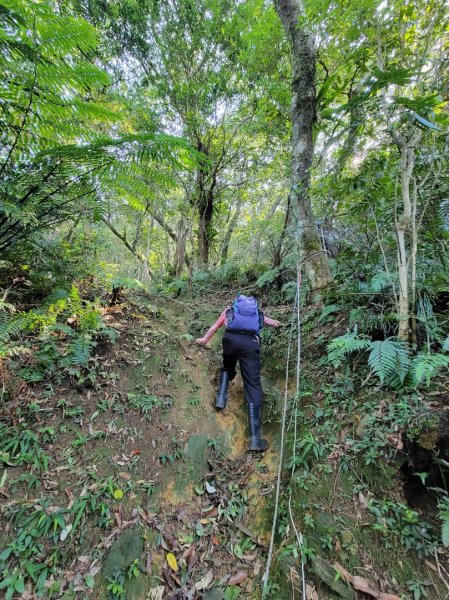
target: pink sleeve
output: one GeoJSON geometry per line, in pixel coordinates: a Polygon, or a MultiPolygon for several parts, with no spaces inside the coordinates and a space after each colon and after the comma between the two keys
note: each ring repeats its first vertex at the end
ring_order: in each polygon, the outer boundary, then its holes
{"type": "Polygon", "coordinates": [[[276,326],[277,322],[278,323],[277,321],[270,318],[264,315],[264,325],[271,326],[276,326]]]}
{"type": "Polygon", "coordinates": [[[221,314],[215,323],[211,326],[207,332],[204,337],[207,343],[208,342],[218,329],[223,326],[226,322],[226,313],[229,307],[226,307],[221,314]]]}

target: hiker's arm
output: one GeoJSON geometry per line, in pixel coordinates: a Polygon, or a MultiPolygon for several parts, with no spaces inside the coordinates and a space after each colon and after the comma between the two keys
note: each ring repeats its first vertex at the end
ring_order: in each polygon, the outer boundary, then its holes
{"type": "Polygon", "coordinates": [[[197,344],[204,345],[208,343],[208,342],[218,329],[223,326],[226,322],[226,314],[228,307],[223,310],[223,311],[217,320],[209,329],[206,334],[202,338],[198,338],[195,340],[197,344]]]}
{"type": "Polygon", "coordinates": [[[271,319],[271,318],[264,315],[264,325],[271,327],[277,328],[280,326],[280,322],[274,319],[271,319]]]}

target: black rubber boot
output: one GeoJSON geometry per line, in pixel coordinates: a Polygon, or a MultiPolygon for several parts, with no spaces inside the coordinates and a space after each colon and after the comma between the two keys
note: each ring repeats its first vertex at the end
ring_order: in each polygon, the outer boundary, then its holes
{"type": "Polygon", "coordinates": [[[230,375],[228,371],[223,370],[220,374],[220,378],[216,397],[215,402],[215,408],[219,410],[223,410],[226,406],[228,398],[228,388],[230,379],[230,375]]]}
{"type": "Polygon", "coordinates": [[[251,451],[257,451],[262,452],[267,450],[269,444],[267,440],[260,437],[261,429],[261,411],[260,407],[256,407],[253,403],[248,403],[248,424],[250,440],[249,449],[251,451]]]}

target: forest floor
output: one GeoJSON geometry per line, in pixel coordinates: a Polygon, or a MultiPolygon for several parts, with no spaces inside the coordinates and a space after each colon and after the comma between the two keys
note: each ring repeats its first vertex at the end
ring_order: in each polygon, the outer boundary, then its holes
{"type": "MultiPolygon", "coordinates": [[[[76,387],[69,378],[56,385],[41,381],[28,391],[29,412],[2,415],[1,456],[5,468],[0,484],[3,497],[0,558],[18,557],[0,584],[7,598],[51,598],[158,600],[174,598],[216,600],[261,599],[261,579],[267,559],[279,454],[279,428],[285,364],[266,353],[263,380],[266,404],[264,434],[272,443],[264,455],[247,452],[247,422],[240,376],[230,385],[230,401],[224,412],[215,412],[213,403],[220,365],[220,336],[216,335],[211,348],[198,347],[193,341],[221,311],[220,303],[191,307],[177,300],[138,297],[104,309],[104,322],[118,333],[117,342],[100,344],[92,360],[90,384],[76,387]],[[45,548],[46,559],[33,560],[45,548]]],[[[312,427],[302,431],[297,450],[297,477],[291,484],[293,510],[306,529],[308,544],[308,600],[335,598],[440,599],[448,598],[444,575],[446,554],[422,559],[408,551],[430,547],[428,530],[406,506],[398,466],[338,462],[352,434],[362,436],[367,428],[366,414],[386,421],[386,403],[374,388],[364,390],[361,400],[348,395],[349,408],[330,391],[319,367],[305,375],[302,422],[310,416],[312,427]],[[378,515],[367,509],[372,498],[378,515]]],[[[274,579],[270,598],[301,598],[296,572],[300,566],[284,501],[280,511],[274,579]]],[[[304,347],[315,364],[313,346],[326,328],[333,337],[341,325],[340,320],[314,330],[304,347]]],[[[395,433],[386,442],[397,446],[401,434],[395,433]]]]}
{"type": "MultiPolygon", "coordinates": [[[[61,553],[57,579],[46,570],[47,586],[57,596],[72,586],[76,596],[67,591],[63,598],[140,598],[234,598],[243,592],[251,597],[263,572],[271,522],[265,501],[274,488],[277,454],[272,445],[265,454],[247,453],[246,414],[240,377],[230,385],[230,399],[226,410],[218,413],[212,408],[219,367],[219,352],[197,346],[188,332],[190,313],[179,302],[159,300],[157,305],[126,303],[105,309],[104,322],[120,334],[116,343],[97,348],[95,383],[78,391],[68,380],[59,385],[34,386],[31,399],[38,404],[29,420],[10,424],[18,427],[18,446],[32,444],[34,431],[39,436],[41,453],[49,467],[38,474],[38,465],[17,465],[18,448],[10,448],[1,492],[8,508],[2,515],[14,518],[2,527],[1,547],[12,541],[14,532],[30,520],[30,527],[37,527],[38,517],[49,523],[48,553],[61,553]]],[[[34,585],[29,584],[20,596],[20,583],[14,597],[33,598],[34,585]]]]}

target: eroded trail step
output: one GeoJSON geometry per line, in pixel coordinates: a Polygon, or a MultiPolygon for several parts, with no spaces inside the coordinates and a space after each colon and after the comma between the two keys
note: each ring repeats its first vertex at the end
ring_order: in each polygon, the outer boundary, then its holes
{"type": "Polygon", "coordinates": [[[209,350],[201,350],[190,342],[184,315],[176,318],[167,306],[165,315],[158,327],[148,328],[152,341],[137,342],[142,362],[133,372],[132,386],[145,386],[144,392],[170,398],[170,408],[167,412],[141,424],[141,440],[151,440],[151,446],[160,452],[146,458],[152,463],[151,476],[155,486],[151,499],[140,504],[140,528],[121,534],[108,553],[102,572],[102,585],[96,597],[108,597],[104,593],[105,584],[113,577],[115,556],[119,557],[117,565],[123,573],[123,536],[144,537],[144,546],[135,542],[126,545],[135,550],[126,560],[130,565],[144,557],[146,573],[138,573],[132,586],[132,597],[192,598],[259,597],[258,584],[264,563],[271,520],[267,507],[269,495],[273,488],[276,455],[272,449],[261,457],[247,452],[246,410],[243,404],[243,390],[239,379],[231,385],[229,405],[224,412],[213,410],[214,374],[218,367],[217,356],[209,350]]]}
{"type": "MultiPolygon", "coordinates": [[[[18,515],[13,525],[26,533],[44,513],[53,522],[57,518],[54,537],[44,539],[50,556],[54,551],[63,553],[63,569],[47,573],[49,585],[54,585],[54,597],[106,599],[189,598],[260,598],[259,580],[263,571],[271,519],[269,504],[275,476],[276,454],[272,447],[263,456],[247,453],[246,411],[239,377],[230,387],[230,403],[223,413],[216,412],[213,407],[215,376],[219,367],[219,353],[198,348],[191,340],[189,318],[181,307],[170,304],[144,306],[140,302],[111,308],[106,318],[109,326],[121,332],[117,343],[100,348],[96,358],[98,368],[91,384],[77,390],[68,382],[52,389],[52,394],[42,395],[34,429],[48,428],[48,437],[41,437],[49,468],[40,479],[17,465],[8,471],[10,510],[18,515]]],[[[10,532],[6,531],[4,545],[12,540],[10,532]]]]}

